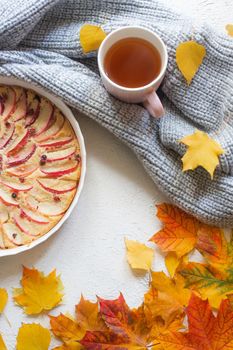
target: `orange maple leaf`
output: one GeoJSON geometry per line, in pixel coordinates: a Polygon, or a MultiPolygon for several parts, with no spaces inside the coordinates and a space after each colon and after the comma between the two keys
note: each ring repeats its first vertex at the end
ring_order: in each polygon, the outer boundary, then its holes
{"type": "Polygon", "coordinates": [[[150,241],[152,241],[158,245],[162,251],[167,252],[175,252],[179,258],[180,257],[190,252],[195,246],[197,238],[197,233],[200,226],[200,222],[196,219],[190,215],[186,214],[185,212],[174,206],[166,203],[162,203],[164,204],[157,205],[157,217],[163,222],[164,226],[162,229],[150,238],[150,241]]]}
{"type": "Polygon", "coordinates": [[[233,350],[233,310],[229,299],[227,299],[222,301],[217,316],[214,315],[209,304],[208,300],[203,300],[193,294],[191,298],[187,309],[188,323],[188,332],[171,332],[165,335],[160,335],[158,338],[164,350],[218,350],[233,350]]]}
{"type": "Polygon", "coordinates": [[[107,331],[107,328],[99,312],[98,302],[93,303],[85,299],[81,296],[79,304],[77,304],[75,308],[76,312],[76,320],[62,314],[55,317],[50,315],[50,322],[51,328],[53,332],[56,337],[60,338],[64,343],[61,347],[56,348],[56,350],[64,349],[70,350],[74,350],[78,349],[82,347],[79,342],[83,337],[87,330],[94,331],[107,331]]]}

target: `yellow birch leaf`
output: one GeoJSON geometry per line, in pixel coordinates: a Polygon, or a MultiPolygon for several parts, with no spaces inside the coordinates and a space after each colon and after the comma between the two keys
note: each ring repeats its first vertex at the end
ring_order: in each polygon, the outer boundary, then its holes
{"type": "Polygon", "coordinates": [[[81,27],[80,32],[80,43],[82,47],[84,53],[86,53],[97,50],[102,42],[106,36],[106,34],[102,29],[101,27],[95,25],[85,24],[81,27]]]}
{"type": "Polygon", "coordinates": [[[194,77],[203,61],[203,60],[206,55],[206,51],[205,47],[199,44],[194,41],[188,41],[186,42],[180,43],[176,50],[176,61],[179,69],[185,78],[189,86],[194,77]]]}
{"type": "Polygon", "coordinates": [[[22,324],[21,328],[19,330],[17,338],[17,350],[48,350],[50,344],[51,338],[51,336],[49,330],[43,327],[39,324],[38,324],[32,323],[34,324],[22,324]]]}
{"type": "Polygon", "coordinates": [[[227,31],[228,35],[233,37],[233,24],[227,24],[229,25],[225,25],[227,26],[225,27],[227,31]]]}
{"type": "Polygon", "coordinates": [[[184,144],[189,147],[188,148],[185,154],[182,159],[183,165],[183,171],[193,170],[200,166],[207,170],[211,176],[211,179],[213,179],[213,175],[216,168],[219,163],[219,156],[224,153],[224,151],[220,144],[219,144],[208,135],[204,131],[196,130],[194,134],[186,136],[179,141],[184,144]]]}
{"type": "Polygon", "coordinates": [[[1,333],[0,335],[0,350],[7,350],[6,346],[3,339],[1,333]]]}
{"type": "Polygon", "coordinates": [[[31,269],[24,267],[23,270],[23,277],[21,281],[22,288],[14,289],[14,301],[20,306],[24,308],[25,313],[30,314],[38,314],[45,310],[50,310],[59,304],[62,300],[63,294],[61,293],[63,286],[59,276],[56,275],[56,270],[52,271],[47,277],[41,272],[35,269],[31,269]]]}
{"type": "Polygon", "coordinates": [[[178,258],[175,252],[170,252],[166,255],[165,260],[165,264],[170,276],[173,278],[175,274],[176,270],[180,263],[181,259],[178,258]]]}
{"type": "Polygon", "coordinates": [[[132,269],[141,270],[145,272],[151,269],[154,254],[154,250],[139,242],[131,240],[125,239],[125,243],[127,250],[127,258],[128,262],[132,269]]]}
{"type": "Polygon", "coordinates": [[[8,294],[6,290],[7,289],[1,288],[0,289],[0,314],[2,313],[7,303],[8,299],[8,294]]]}

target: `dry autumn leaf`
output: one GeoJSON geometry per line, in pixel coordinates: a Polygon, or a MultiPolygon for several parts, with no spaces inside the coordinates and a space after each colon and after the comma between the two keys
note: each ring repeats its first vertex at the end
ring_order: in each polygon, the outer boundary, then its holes
{"type": "Polygon", "coordinates": [[[125,239],[125,243],[127,250],[127,258],[128,262],[132,269],[140,270],[144,272],[146,272],[151,269],[152,264],[154,255],[154,250],[150,248],[143,244],[136,241],[125,239]]]}
{"type": "Polygon", "coordinates": [[[183,277],[179,275],[177,275],[173,278],[169,278],[164,272],[152,272],[152,282],[151,282],[153,287],[158,290],[159,294],[159,297],[166,297],[170,299],[173,303],[179,305],[181,309],[182,308],[188,304],[189,299],[191,295],[191,293],[189,289],[185,288],[185,281],[183,277]]]}
{"type": "Polygon", "coordinates": [[[49,330],[43,327],[39,324],[33,324],[35,323],[31,324],[23,324],[19,330],[17,338],[17,350],[48,350],[50,344],[51,338],[51,336],[49,330]]]}
{"type": "Polygon", "coordinates": [[[149,315],[144,312],[144,304],[137,309],[131,310],[126,303],[121,293],[119,298],[114,300],[104,300],[99,298],[100,308],[100,313],[107,326],[108,331],[87,331],[84,337],[81,341],[81,344],[87,349],[93,350],[94,349],[114,349],[118,348],[131,349],[138,349],[145,350],[149,347],[160,345],[159,344],[156,339],[162,334],[164,334],[170,330],[173,331],[182,328],[182,321],[177,319],[170,320],[170,323],[166,324],[162,318],[158,317],[152,321],[146,317],[149,315]]]}
{"type": "Polygon", "coordinates": [[[165,260],[165,264],[167,269],[170,276],[171,277],[173,278],[177,269],[181,262],[181,260],[177,255],[175,252],[170,252],[166,255],[165,260]]]}
{"type": "Polygon", "coordinates": [[[0,289],[0,314],[2,313],[7,303],[8,299],[8,294],[6,290],[7,289],[1,288],[0,289]]]}
{"type": "Polygon", "coordinates": [[[144,296],[144,301],[141,307],[145,316],[146,322],[148,326],[155,327],[158,321],[158,320],[162,320],[162,325],[163,323],[164,328],[168,328],[171,330],[172,327],[182,328],[182,324],[184,316],[184,308],[182,304],[175,302],[174,304],[174,299],[169,296],[170,295],[159,291],[152,285],[149,289],[144,296]]]}
{"type": "Polygon", "coordinates": [[[233,37],[233,24],[228,24],[227,23],[226,28],[228,35],[233,37]]]}
{"type": "MultiPolygon", "coordinates": [[[[53,333],[58,337],[64,342],[63,348],[66,349],[75,349],[79,349],[80,345],[77,341],[81,340],[85,333],[85,332],[75,321],[68,317],[62,314],[60,314],[60,315],[56,317],[50,316],[50,323],[53,333]]],[[[62,349],[62,346],[57,349],[62,349]]]]}
{"type": "Polygon", "coordinates": [[[101,330],[105,329],[105,325],[100,315],[99,316],[99,311],[98,302],[93,303],[81,296],[79,303],[80,304],[77,304],[75,308],[76,314],[76,318],[79,325],[84,331],[85,329],[92,330],[101,330]]]}
{"type": "Polygon", "coordinates": [[[155,345],[158,336],[169,331],[176,331],[182,328],[182,324],[184,316],[183,309],[175,310],[174,306],[169,302],[162,308],[156,289],[150,288],[147,294],[146,292],[144,303],[136,309],[130,309],[124,299],[122,293],[116,300],[105,300],[98,297],[98,303],[92,303],[86,300],[82,297],[79,304],[76,307],[76,320],[72,320],[66,316],[60,315],[56,317],[50,316],[51,327],[54,334],[65,343],[55,350],[78,350],[82,346],[87,349],[97,349],[101,350],[115,348],[119,346],[126,349],[139,348],[146,350],[148,346],[155,345]],[[164,320],[161,315],[160,309],[164,314],[164,320]]]}
{"type": "Polygon", "coordinates": [[[23,270],[23,277],[21,281],[22,288],[18,288],[14,289],[14,301],[20,306],[24,308],[25,313],[29,314],[38,314],[43,311],[50,310],[59,304],[62,300],[63,294],[62,295],[63,286],[59,276],[56,275],[56,270],[53,271],[47,276],[35,269],[31,269],[24,267],[23,270]]]}
{"type": "Polygon", "coordinates": [[[222,299],[226,298],[228,293],[233,293],[233,241],[227,242],[227,241],[222,230],[205,226],[199,231],[198,240],[196,247],[206,260],[206,263],[189,262],[181,265],[179,272],[185,279],[185,286],[199,292],[203,298],[208,298],[212,306],[216,308],[220,305],[222,299]]]}
{"type": "Polygon", "coordinates": [[[183,165],[183,171],[193,170],[200,166],[207,170],[211,176],[211,179],[213,179],[213,175],[216,168],[219,163],[219,156],[225,152],[220,145],[207,134],[204,131],[196,130],[194,134],[186,136],[179,141],[184,144],[189,147],[188,148],[185,154],[182,159],[183,165]]]}
{"type": "Polygon", "coordinates": [[[0,335],[0,350],[7,350],[7,348],[5,344],[1,334],[0,335]]]}
{"type": "Polygon", "coordinates": [[[175,332],[164,335],[160,335],[158,339],[162,346],[162,350],[233,350],[233,310],[229,300],[222,300],[217,316],[214,315],[207,300],[201,300],[198,296],[192,295],[187,309],[188,323],[188,332],[175,332]]]}
{"type": "Polygon", "coordinates": [[[194,249],[196,242],[197,236],[197,232],[200,224],[195,218],[176,207],[172,205],[164,203],[164,204],[157,205],[157,217],[161,220],[164,225],[164,227],[149,240],[157,244],[163,252],[175,252],[178,257],[180,257],[188,253],[194,249]]]}
{"type": "Polygon", "coordinates": [[[57,350],[77,350],[82,346],[77,342],[82,339],[85,334],[86,330],[102,331],[107,329],[99,313],[98,303],[93,303],[84,299],[82,295],[80,301],[76,308],[76,319],[74,320],[62,314],[56,317],[50,315],[50,322],[51,328],[54,334],[64,342],[63,346],[55,349],[57,350]]]}
{"type": "Polygon", "coordinates": [[[197,72],[204,59],[206,55],[206,51],[205,47],[199,44],[194,41],[189,41],[179,44],[179,45],[176,50],[176,61],[179,69],[185,78],[188,84],[190,84],[193,78],[197,72]]]}
{"type": "Polygon", "coordinates": [[[101,27],[95,25],[85,24],[81,27],[80,32],[80,43],[82,47],[84,53],[86,53],[97,50],[102,42],[106,36],[106,34],[102,29],[101,27]]]}
{"type": "MultiPolygon", "coordinates": [[[[168,251],[167,247],[172,250],[168,254],[180,253],[176,238],[183,236],[178,234],[179,230],[187,229],[195,238],[189,247],[188,251],[192,248],[196,249],[202,254],[206,261],[205,263],[189,262],[187,256],[182,257],[177,255],[174,260],[174,255],[169,255],[165,258],[165,262],[170,273],[174,278],[171,280],[164,274],[159,273],[156,284],[152,282],[154,286],[160,291],[164,291],[165,286],[167,289],[166,294],[172,295],[170,287],[173,286],[173,290],[177,297],[177,292],[183,295],[183,288],[186,294],[187,289],[194,290],[204,298],[208,298],[212,307],[218,308],[222,299],[226,298],[229,293],[233,293],[233,239],[227,243],[224,233],[221,229],[201,223],[196,219],[183,212],[179,209],[168,204],[161,204],[158,208],[158,216],[165,226],[163,229],[153,236],[151,240],[155,242],[164,251],[168,251]],[[166,233],[166,224],[170,230],[168,236],[166,233]],[[180,281],[179,288],[174,281],[180,281]],[[179,280],[179,274],[183,279],[179,280]]],[[[157,273],[151,273],[155,278],[157,273]]],[[[186,242],[186,237],[183,241],[186,242]]]]}

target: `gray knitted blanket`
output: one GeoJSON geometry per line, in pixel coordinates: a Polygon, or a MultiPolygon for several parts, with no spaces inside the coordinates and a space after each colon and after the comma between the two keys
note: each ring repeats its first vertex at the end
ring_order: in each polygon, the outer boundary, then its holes
{"type": "Polygon", "coordinates": [[[191,21],[168,9],[155,0],[10,0],[1,0],[0,43],[0,74],[4,76],[13,76],[42,86],[60,97],[69,105],[100,123],[132,148],[158,187],[178,206],[202,220],[217,225],[226,226],[233,225],[233,39],[219,34],[204,24],[196,26],[191,21]],[[169,59],[168,70],[160,92],[167,114],[159,121],[152,118],[144,108],[138,105],[130,105],[119,101],[109,95],[101,83],[96,64],[96,52],[84,56],[79,41],[79,30],[84,23],[101,24],[106,33],[121,26],[137,24],[155,31],[162,37],[168,47],[169,59]],[[181,155],[185,152],[185,146],[177,143],[183,136],[194,132],[196,128],[206,131],[220,143],[226,152],[220,159],[220,164],[212,182],[208,173],[200,167],[196,171],[182,173],[181,155]],[[191,38],[204,45],[207,51],[207,56],[189,88],[177,68],[175,61],[175,51],[178,44],[191,38]]]}

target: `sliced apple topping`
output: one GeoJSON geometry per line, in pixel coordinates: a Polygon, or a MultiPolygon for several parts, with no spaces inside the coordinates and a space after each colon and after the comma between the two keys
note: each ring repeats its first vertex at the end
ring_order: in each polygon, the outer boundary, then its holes
{"type": "Polygon", "coordinates": [[[10,175],[15,176],[21,179],[23,179],[28,176],[29,176],[35,172],[39,167],[39,165],[35,164],[25,164],[12,168],[7,169],[7,173],[10,175]]]}
{"type": "Polygon", "coordinates": [[[77,161],[66,161],[68,162],[57,163],[51,166],[50,166],[40,167],[41,172],[48,176],[49,177],[54,177],[54,178],[63,176],[64,175],[69,174],[76,170],[79,164],[77,161]]]}
{"type": "Polygon", "coordinates": [[[46,218],[42,216],[37,213],[27,209],[21,208],[21,216],[25,217],[30,221],[32,221],[39,224],[48,224],[49,222],[47,218],[46,220],[46,218]]]}
{"type": "Polygon", "coordinates": [[[56,148],[54,147],[59,147],[69,144],[73,139],[73,137],[72,136],[68,136],[66,137],[55,139],[50,140],[40,143],[39,146],[41,147],[52,148],[52,147],[56,148]]]}
{"type": "Polygon", "coordinates": [[[20,165],[27,162],[33,155],[35,153],[37,146],[34,144],[29,144],[28,146],[23,149],[15,155],[8,158],[7,166],[10,167],[12,167],[20,165]]]}
{"type": "Polygon", "coordinates": [[[20,229],[13,223],[5,223],[2,225],[3,231],[4,233],[9,240],[9,241],[18,246],[22,245],[23,243],[22,235],[20,229]]]}
{"type": "Polygon", "coordinates": [[[7,209],[1,202],[0,204],[0,223],[2,224],[6,222],[7,222],[8,218],[9,218],[9,214],[7,209]]]}
{"type": "MultiPolygon", "coordinates": [[[[26,114],[27,106],[26,94],[24,90],[20,89],[21,93],[21,94],[16,101],[16,105],[14,110],[12,114],[11,112],[11,118],[13,118],[13,121],[18,121],[24,118],[26,114]]],[[[18,90],[17,91],[18,93],[18,90]]]]}
{"type": "Polygon", "coordinates": [[[40,229],[39,231],[38,227],[35,227],[26,220],[23,216],[15,214],[13,217],[13,219],[16,225],[20,230],[21,231],[26,235],[32,237],[40,235],[40,229]]]}
{"type": "Polygon", "coordinates": [[[32,189],[33,187],[33,185],[29,184],[25,184],[20,182],[16,182],[10,179],[11,180],[9,180],[2,178],[0,180],[0,184],[1,184],[9,188],[14,191],[18,192],[21,191],[26,192],[32,189]]]}
{"type": "Polygon", "coordinates": [[[5,131],[3,135],[0,140],[0,149],[2,149],[7,146],[7,145],[11,140],[13,136],[15,129],[15,128],[14,124],[13,124],[6,122],[6,126],[5,131]]]}
{"type": "Polygon", "coordinates": [[[9,87],[0,87],[0,98],[2,106],[1,109],[1,116],[3,120],[7,120],[11,114],[14,110],[16,102],[16,94],[13,88],[9,87]]]}
{"type": "Polygon", "coordinates": [[[35,130],[35,136],[38,136],[47,130],[53,121],[53,116],[54,108],[52,104],[48,101],[46,99],[42,99],[41,103],[40,104],[40,111],[38,117],[34,123],[33,122],[32,126],[35,130]]]}
{"type": "Polygon", "coordinates": [[[17,201],[13,198],[11,194],[7,192],[3,189],[0,189],[0,199],[4,204],[8,206],[12,205],[13,206],[17,206],[19,205],[17,201]]]}
{"type": "Polygon", "coordinates": [[[11,155],[11,154],[19,151],[27,142],[30,135],[31,134],[30,129],[25,129],[22,134],[17,137],[12,143],[7,150],[7,156],[11,155]]]}
{"type": "Polygon", "coordinates": [[[35,140],[40,143],[41,142],[47,141],[49,139],[55,136],[62,128],[64,124],[64,118],[60,111],[56,110],[54,114],[55,120],[55,122],[44,132],[40,135],[35,137],[35,140]]]}
{"type": "Polygon", "coordinates": [[[60,150],[47,153],[45,153],[46,157],[46,161],[48,162],[52,162],[56,161],[63,160],[70,158],[71,156],[75,154],[76,148],[75,146],[65,149],[62,149],[60,150]]]}
{"type": "Polygon", "coordinates": [[[38,98],[35,98],[35,94],[30,91],[28,91],[27,94],[27,108],[25,120],[25,127],[29,127],[30,126],[35,122],[38,117],[40,110],[40,102],[38,98]]]}
{"type": "Polygon", "coordinates": [[[59,202],[40,202],[38,206],[38,211],[42,214],[46,216],[57,216],[61,215],[65,213],[67,209],[67,206],[63,204],[65,203],[59,202]]]}
{"type": "Polygon", "coordinates": [[[56,194],[62,194],[73,191],[74,190],[77,188],[77,181],[67,181],[58,179],[44,178],[40,178],[42,179],[37,179],[38,182],[42,188],[51,193],[56,194]]]}

